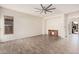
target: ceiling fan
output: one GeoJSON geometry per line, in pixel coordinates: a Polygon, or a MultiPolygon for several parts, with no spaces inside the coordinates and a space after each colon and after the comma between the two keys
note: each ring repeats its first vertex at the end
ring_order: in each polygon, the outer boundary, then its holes
{"type": "Polygon", "coordinates": [[[35,9],[39,10],[35,12],[40,12],[40,15],[42,13],[47,14],[47,12],[51,12],[49,13],[54,12],[52,11],[56,9],[56,8],[51,6],[53,5],[51,4],[46,7],[42,5],[44,4],[40,4],[41,8],[42,9],[36,8],[35,9]]]}

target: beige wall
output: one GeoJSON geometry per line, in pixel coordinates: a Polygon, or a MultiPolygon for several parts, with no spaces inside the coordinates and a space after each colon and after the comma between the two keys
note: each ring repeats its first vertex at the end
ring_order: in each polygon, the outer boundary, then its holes
{"type": "Polygon", "coordinates": [[[18,12],[6,9],[3,8],[1,12],[2,12],[1,15],[1,20],[0,18],[1,22],[0,21],[1,27],[0,25],[1,29],[1,33],[2,31],[0,39],[2,41],[6,41],[10,40],[23,38],[33,36],[42,34],[42,18],[36,17],[31,15],[25,14],[18,12]],[[6,35],[4,33],[4,18],[5,14],[7,16],[13,16],[14,18],[14,34],[10,34],[6,35]]]}

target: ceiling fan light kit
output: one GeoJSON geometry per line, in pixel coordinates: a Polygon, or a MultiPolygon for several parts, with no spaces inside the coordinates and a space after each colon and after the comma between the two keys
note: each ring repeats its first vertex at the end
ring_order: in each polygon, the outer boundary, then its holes
{"type": "Polygon", "coordinates": [[[47,6],[43,6],[43,4],[40,4],[41,8],[42,9],[36,8],[35,9],[39,10],[35,12],[40,12],[40,15],[42,13],[47,14],[47,12],[52,13],[54,9],[55,11],[56,8],[51,6],[53,5],[51,4],[46,7],[47,6]]]}

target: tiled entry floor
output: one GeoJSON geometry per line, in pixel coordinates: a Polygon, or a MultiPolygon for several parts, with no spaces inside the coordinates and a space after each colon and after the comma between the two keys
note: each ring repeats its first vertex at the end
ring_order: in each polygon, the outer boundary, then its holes
{"type": "Polygon", "coordinates": [[[77,39],[76,38],[74,42],[72,39],[67,40],[69,39],[63,39],[59,38],[46,35],[39,35],[37,36],[30,37],[28,38],[20,39],[9,41],[2,43],[0,43],[0,53],[4,53],[8,54],[6,53],[11,54],[51,54],[54,53],[52,54],[56,53],[60,53],[58,54],[63,53],[79,53],[79,40],[77,39]]]}

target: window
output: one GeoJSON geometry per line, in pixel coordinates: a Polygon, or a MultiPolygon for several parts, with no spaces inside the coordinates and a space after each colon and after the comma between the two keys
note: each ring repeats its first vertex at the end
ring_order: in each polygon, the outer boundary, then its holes
{"type": "Polygon", "coordinates": [[[4,23],[5,27],[4,28],[5,34],[13,34],[13,17],[11,16],[4,16],[4,23]]]}

